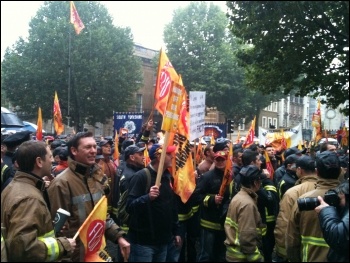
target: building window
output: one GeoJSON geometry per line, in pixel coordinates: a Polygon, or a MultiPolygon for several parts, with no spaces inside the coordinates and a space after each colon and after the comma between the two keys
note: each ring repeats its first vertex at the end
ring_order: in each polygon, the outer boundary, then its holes
{"type": "Polygon", "coordinates": [[[142,112],[142,94],[137,94],[136,101],[136,111],[138,112],[142,112]]]}
{"type": "Polygon", "coordinates": [[[272,118],[269,117],[268,120],[268,122],[269,128],[272,124],[273,126],[272,122],[272,118]]]}
{"type": "Polygon", "coordinates": [[[270,103],[270,105],[268,107],[268,111],[272,111],[272,103],[270,103]]]}
{"type": "Polygon", "coordinates": [[[263,128],[267,128],[267,121],[266,117],[262,117],[262,126],[263,128]]]}
{"type": "Polygon", "coordinates": [[[273,118],[273,123],[274,127],[278,128],[276,127],[278,127],[277,124],[277,118],[273,118]]]}
{"type": "Polygon", "coordinates": [[[274,102],[273,105],[273,111],[276,112],[278,111],[277,106],[278,106],[277,102],[274,102]]]}

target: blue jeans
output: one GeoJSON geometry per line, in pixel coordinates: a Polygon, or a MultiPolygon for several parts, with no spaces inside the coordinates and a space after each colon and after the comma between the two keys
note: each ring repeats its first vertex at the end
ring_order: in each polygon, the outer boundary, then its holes
{"type": "Polygon", "coordinates": [[[167,250],[168,244],[162,245],[150,246],[152,245],[142,245],[134,243],[130,243],[130,255],[128,261],[131,262],[165,262],[166,260],[167,250]]]}
{"type": "Polygon", "coordinates": [[[169,243],[167,247],[167,251],[166,262],[178,262],[180,255],[182,246],[177,246],[176,247],[175,242],[173,238],[169,243]]]}

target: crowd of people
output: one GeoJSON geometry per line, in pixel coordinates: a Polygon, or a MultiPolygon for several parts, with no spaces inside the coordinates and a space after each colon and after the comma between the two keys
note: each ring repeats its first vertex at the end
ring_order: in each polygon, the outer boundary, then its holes
{"type": "Polygon", "coordinates": [[[231,144],[228,139],[220,138],[212,143],[208,142],[198,147],[201,141],[191,142],[195,173],[188,176],[195,176],[196,186],[188,201],[184,203],[174,191],[173,164],[177,149],[176,145],[163,146],[164,136],[162,132],[157,133],[157,137],[151,138],[153,123],[151,119],[145,125],[137,138],[129,138],[126,133],[121,135],[118,142],[114,142],[112,137],[97,141],[91,132],[78,132],[66,140],[58,139],[45,142],[32,140],[30,132],[20,132],[1,138],[1,202],[2,256],[6,254],[7,261],[84,261],[85,252],[81,240],[73,238],[96,204],[104,195],[108,199],[108,208],[104,234],[107,241],[105,252],[109,261],[122,262],[285,262],[291,261],[306,262],[349,262],[349,181],[348,177],[349,153],[330,143],[323,143],[317,152],[292,147],[278,153],[270,144],[265,146],[254,144],[244,148],[242,143],[231,144]],[[59,208],[68,210],[71,214],[60,232],[54,233],[53,219],[59,208]],[[227,168],[227,162],[231,162],[230,176],[232,180],[220,194],[220,190],[227,168]],[[118,147],[121,159],[113,160],[114,147],[118,147]],[[125,206],[123,218],[120,211],[122,199],[125,206]],[[157,173],[162,176],[157,184],[157,173]],[[267,169],[271,163],[273,169],[267,169]],[[166,158],[161,158],[163,151],[166,158]],[[233,155],[229,154],[231,146],[233,155]]]}

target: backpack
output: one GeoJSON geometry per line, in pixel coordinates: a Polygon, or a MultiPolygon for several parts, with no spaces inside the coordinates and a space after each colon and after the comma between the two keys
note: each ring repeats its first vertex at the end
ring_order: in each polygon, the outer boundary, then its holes
{"type": "MultiPolygon", "coordinates": [[[[126,211],[126,205],[128,193],[128,189],[121,194],[118,202],[116,211],[116,215],[119,225],[128,225],[129,221],[129,215],[126,211]]],[[[145,170],[147,177],[147,181],[145,191],[146,194],[149,188],[150,188],[151,180],[151,175],[149,170],[147,169],[149,168],[143,168],[143,170],[145,170]]]]}

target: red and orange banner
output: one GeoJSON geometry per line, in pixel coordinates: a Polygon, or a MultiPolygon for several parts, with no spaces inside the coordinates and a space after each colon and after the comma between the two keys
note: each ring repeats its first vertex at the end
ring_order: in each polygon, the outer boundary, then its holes
{"type": "Polygon", "coordinates": [[[104,235],[105,231],[106,220],[107,214],[107,199],[104,195],[95,206],[92,212],[91,212],[78,231],[80,239],[84,246],[85,250],[85,262],[100,262],[104,261],[100,258],[99,253],[101,251],[105,248],[106,244],[104,235]]]}
{"type": "Polygon", "coordinates": [[[113,156],[114,164],[115,162],[116,166],[119,166],[119,157],[120,155],[118,147],[119,147],[119,141],[118,134],[119,133],[115,132],[114,149],[113,156]]]}
{"type": "Polygon", "coordinates": [[[39,106],[38,113],[37,125],[36,136],[36,140],[41,141],[42,141],[43,137],[42,128],[43,130],[42,118],[42,114],[41,109],[39,106]]]}
{"type": "Polygon", "coordinates": [[[227,186],[230,185],[231,182],[233,178],[232,175],[233,161],[232,163],[233,153],[233,148],[232,143],[230,143],[229,148],[229,152],[227,157],[226,164],[224,172],[224,174],[220,188],[219,193],[220,196],[224,196],[227,186]]]}
{"type": "Polygon", "coordinates": [[[268,155],[267,151],[264,151],[264,155],[266,162],[266,168],[270,175],[270,179],[273,180],[274,173],[274,169],[270,159],[268,155]]]}
{"type": "Polygon", "coordinates": [[[248,147],[254,143],[255,131],[255,126],[256,116],[255,116],[251,124],[251,126],[249,130],[244,143],[243,144],[243,148],[247,148],[248,147]]]}
{"type": "Polygon", "coordinates": [[[74,26],[74,27],[76,34],[80,34],[81,32],[85,27],[81,19],[80,18],[74,3],[73,1],[70,1],[70,24],[71,22],[74,26]]]}
{"type": "Polygon", "coordinates": [[[164,116],[168,99],[172,85],[172,81],[179,82],[182,86],[182,82],[179,81],[179,77],[177,73],[168,58],[165,52],[161,48],[160,53],[158,68],[157,78],[154,97],[155,99],[155,107],[159,112],[160,114],[164,116]]]}
{"type": "Polygon", "coordinates": [[[62,120],[62,116],[61,111],[57,94],[56,90],[55,92],[54,103],[53,107],[54,123],[54,129],[57,135],[61,135],[64,130],[64,126],[62,120]]]}

